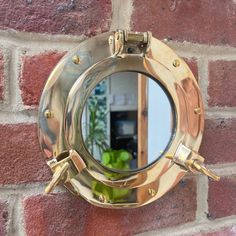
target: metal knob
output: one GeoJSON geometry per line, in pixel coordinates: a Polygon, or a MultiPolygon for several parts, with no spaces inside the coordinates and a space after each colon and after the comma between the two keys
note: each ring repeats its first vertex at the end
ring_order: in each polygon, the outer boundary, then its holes
{"type": "Polygon", "coordinates": [[[53,175],[52,179],[45,189],[45,193],[50,193],[59,183],[65,176],[66,173],[69,168],[69,163],[67,162],[63,164],[62,167],[58,168],[53,175]]]}
{"type": "Polygon", "coordinates": [[[185,167],[188,170],[192,172],[198,171],[216,181],[220,181],[220,177],[207,168],[205,166],[203,162],[204,162],[204,158],[197,153],[193,151],[182,145],[181,146],[181,147],[177,152],[178,155],[175,156],[169,155],[167,153],[166,158],[170,159],[177,164],[178,164],[185,167]],[[184,153],[183,151],[184,149],[184,153]],[[181,154],[182,152],[182,156],[181,154]]]}
{"type": "Polygon", "coordinates": [[[221,178],[210,170],[205,167],[203,163],[199,162],[196,160],[187,160],[186,163],[186,165],[188,165],[190,170],[193,169],[198,171],[207,176],[216,181],[219,181],[220,179],[221,178]]]}

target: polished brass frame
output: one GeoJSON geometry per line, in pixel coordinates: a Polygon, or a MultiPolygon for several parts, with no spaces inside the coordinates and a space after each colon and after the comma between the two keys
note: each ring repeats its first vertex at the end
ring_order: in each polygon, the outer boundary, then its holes
{"type": "Polygon", "coordinates": [[[204,113],[202,99],[197,82],[187,64],[165,44],[151,36],[151,32],[135,33],[119,30],[115,32],[109,32],[84,41],[64,56],[52,72],[45,86],[41,99],[39,109],[39,136],[40,144],[47,162],[54,175],[45,192],[49,192],[60,182],[73,193],[82,197],[93,204],[98,206],[114,208],[133,208],[147,204],[159,198],[176,185],[187,172],[197,170],[215,179],[219,178],[203,166],[204,159],[197,153],[202,139],[204,123],[204,113]],[[175,131],[170,144],[167,149],[156,162],[142,169],[128,172],[109,169],[98,163],[90,154],[86,148],[82,137],[81,120],[84,104],[92,89],[104,78],[114,73],[124,71],[134,71],[142,73],[158,81],[168,92],[173,100],[175,113],[175,131]],[[93,181],[98,181],[103,185],[118,189],[129,189],[137,197],[127,202],[109,202],[103,194],[96,198],[91,191],[91,185],[93,181]],[[115,174],[115,178],[109,179],[106,174],[115,174]]]}

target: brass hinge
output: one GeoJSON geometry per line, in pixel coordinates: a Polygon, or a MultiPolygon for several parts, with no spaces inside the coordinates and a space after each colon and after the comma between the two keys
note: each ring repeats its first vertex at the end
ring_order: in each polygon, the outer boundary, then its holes
{"type": "Polygon", "coordinates": [[[169,159],[170,159],[177,164],[178,164],[184,167],[188,170],[192,172],[194,172],[198,171],[214,180],[219,181],[220,179],[220,177],[215,174],[204,166],[204,158],[201,156],[196,152],[186,147],[185,145],[181,144],[180,144],[174,156],[168,155],[165,156],[169,159]]]}
{"type": "Polygon", "coordinates": [[[125,30],[117,30],[114,34],[109,37],[109,42],[111,54],[114,56],[121,56],[125,54],[131,54],[129,55],[136,54],[140,54],[144,57],[149,48],[151,40],[152,35],[151,32],[129,32],[125,30]]]}
{"type": "Polygon", "coordinates": [[[68,156],[57,162],[49,162],[49,165],[52,170],[54,173],[52,179],[49,183],[45,189],[45,193],[49,193],[61,182],[65,182],[69,179],[69,172],[74,174],[75,175],[79,173],[84,169],[86,168],[86,166],[83,160],[75,150],[71,150],[68,152],[68,156]]]}

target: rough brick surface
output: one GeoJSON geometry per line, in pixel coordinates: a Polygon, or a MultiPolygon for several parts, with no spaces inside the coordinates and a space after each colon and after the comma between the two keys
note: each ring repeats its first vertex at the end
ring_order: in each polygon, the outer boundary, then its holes
{"type": "MultiPolygon", "coordinates": [[[[233,226],[229,227],[227,227],[222,229],[216,230],[211,231],[213,232],[201,233],[200,233],[192,235],[190,236],[235,236],[236,234],[236,225],[233,226]]],[[[184,236],[188,236],[190,235],[186,235],[184,236]]]]}
{"type": "Polygon", "coordinates": [[[196,79],[198,80],[198,67],[197,62],[195,58],[189,58],[187,59],[183,58],[184,60],[188,65],[196,79]]]}
{"type": "Polygon", "coordinates": [[[205,120],[205,128],[202,142],[200,150],[200,154],[206,158],[206,164],[226,163],[235,162],[236,160],[236,120],[226,119],[216,119],[214,120],[205,120]]]}
{"type": "Polygon", "coordinates": [[[143,31],[150,30],[158,38],[162,39],[168,37],[174,40],[195,42],[207,44],[229,44],[235,46],[236,44],[236,33],[235,29],[236,19],[235,15],[236,7],[235,1],[231,0],[220,1],[210,0],[206,1],[202,0],[197,1],[193,0],[180,1],[176,0],[154,0],[150,1],[134,0],[134,9],[132,17],[132,29],[136,31],[143,31]]]}
{"type": "Polygon", "coordinates": [[[65,53],[61,53],[49,51],[38,55],[32,56],[24,56],[23,59],[22,71],[20,79],[20,86],[23,103],[26,105],[38,105],[41,94],[46,81],[51,72],[54,68],[55,66],[64,54],[65,53]]]}
{"type": "Polygon", "coordinates": [[[33,236],[44,235],[48,235],[52,236],[57,235],[132,235],[136,233],[179,224],[195,220],[196,202],[196,185],[194,180],[185,180],[185,182],[179,185],[165,196],[152,204],[136,209],[119,210],[105,209],[95,207],[87,203],[68,194],[59,194],[51,196],[39,195],[26,198],[24,202],[24,210],[27,235],[33,236]]]}
{"type": "Polygon", "coordinates": [[[51,1],[40,0],[36,1],[29,0],[23,1],[12,1],[0,0],[0,29],[12,29],[29,32],[49,33],[56,34],[75,34],[80,35],[82,34],[90,36],[104,31],[108,31],[111,19],[111,0],[105,0],[65,0],[61,1],[57,0],[51,1]]]}
{"type": "Polygon", "coordinates": [[[4,98],[4,63],[3,54],[0,50],[0,100],[3,100],[4,98]]]}
{"type": "Polygon", "coordinates": [[[0,201],[0,234],[1,236],[5,236],[6,234],[6,226],[8,219],[7,203],[3,201],[0,201]]]}
{"type": "Polygon", "coordinates": [[[208,89],[209,99],[208,104],[209,102],[209,106],[226,106],[231,107],[236,106],[236,61],[211,61],[209,64],[209,85],[208,89]]]}
{"type": "Polygon", "coordinates": [[[224,217],[234,215],[236,214],[236,177],[226,177],[221,179],[219,182],[210,181],[209,186],[208,202],[209,206],[209,213],[210,219],[212,219],[224,217]]]}
{"type": "Polygon", "coordinates": [[[51,175],[46,163],[41,155],[38,142],[36,125],[17,124],[19,125],[0,125],[0,138],[1,142],[0,163],[0,184],[6,184],[15,183],[13,184],[28,182],[33,182],[44,181],[48,180],[51,175]]]}

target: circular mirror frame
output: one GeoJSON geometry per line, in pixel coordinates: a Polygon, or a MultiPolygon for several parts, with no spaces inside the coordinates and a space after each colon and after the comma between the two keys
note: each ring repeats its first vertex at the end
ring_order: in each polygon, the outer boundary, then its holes
{"type": "Polygon", "coordinates": [[[204,116],[202,100],[197,82],[187,64],[166,45],[153,37],[151,37],[146,53],[123,53],[115,54],[111,51],[110,38],[116,32],[108,32],[89,39],[82,42],[62,58],[50,75],[43,91],[39,107],[39,141],[47,163],[53,172],[69,163],[66,170],[66,175],[60,179],[64,186],[73,193],[82,197],[94,205],[113,208],[132,208],[145,205],[159,198],[176,185],[186,173],[187,169],[167,158],[169,156],[175,156],[181,144],[194,151],[198,151],[202,138],[204,123],[204,116]],[[107,76],[121,71],[133,71],[142,73],[157,80],[168,92],[173,100],[176,120],[175,132],[171,142],[167,149],[157,161],[149,166],[137,171],[124,172],[111,170],[98,163],[90,154],[84,145],[81,127],[81,119],[84,105],[88,96],[97,83],[107,76]],[[130,190],[136,197],[125,202],[112,202],[103,195],[95,196],[93,192],[92,187],[94,180],[109,188],[130,190]],[[113,175],[112,179],[106,176],[113,175]]]}
{"type": "MultiPolygon", "coordinates": [[[[110,74],[106,77],[102,79],[103,73],[98,75],[96,70],[95,74],[97,75],[95,79],[93,76],[93,85],[89,86],[89,92],[84,87],[79,85],[80,88],[77,87],[76,82],[74,85],[72,90],[71,88],[71,93],[68,97],[68,102],[73,104],[69,104],[69,108],[71,109],[69,114],[73,114],[73,122],[77,122],[78,124],[82,124],[82,118],[86,102],[89,98],[92,92],[97,85],[109,77],[117,73],[127,72],[128,71],[121,71],[114,73],[110,74]],[[83,110],[82,114],[80,111],[78,117],[75,115],[79,109],[83,110]],[[80,99],[78,102],[75,98],[80,99]],[[80,96],[81,93],[85,96],[80,96]],[[81,91],[85,91],[84,93],[81,91]]],[[[171,110],[170,119],[172,119],[172,125],[170,138],[163,149],[159,150],[160,154],[155,160],[148,163],[144,166],[128,170],[128,172],[137,172],[151,165],[155,162],[165,153],[173,139],[176,124],[176,120],[174,103],[171,96],[165,88],[160,82],[160,81],[147,75],[140,71],[132,71],[132,66],[128,69],[132,72],[146,76],[146,79],[150,79],[156,82],[156,86],[160,86],[159,87],[165,95],[168,100],[171,110]]],[[[89,152],[84,141],[85,136],[83,134],[83,127],[80,125],[79,129],[75,132],[82,135],[78,136],[75,136],[76,133],[72,135],[74,140],[70,142],[74,144],[72,145],[76,147],[76,143],[80,143],[83,142],[83,146],[87,148],[87,152],[89,152]]],[[[115,172],[122,173],[127,173],[127,170],[123,171],[119,171],[118,169],[110,168],[109,169],[115,172]]],[[[116,66],[115,70],[124,69],[120,65],[114,62],[113,66],[116,66]]],[[[74,133],[74,130],[70,128],[68,122],[67,123],[68,131],[74,133]]],[[[99,69],[104,70],[99,64],[98,66],[99,69]]],[[[85,155],[91,157],[91,152],[90,154],[86,153],[85,155]]],[[[129,60],[123,61],[129,63],[131,59],[127,59],[129,60]]],[[[110,72],[110,70],[107,70],[106,74],[110,72]]],[[[88,75],[88,79],[89,77],[92,75],[88,75]]],[[[70,138],[70,134],[67,138],[70,138]]],[[[70,116],[69,121],[72,117],[70,116]]],[[[100,163],[97,159],[95,160],[100,163]]],[[[106,64],[108,62],[103,62],[106,64]]],[[[105,167],[107,166],[102,165],[105,167]]]]}

